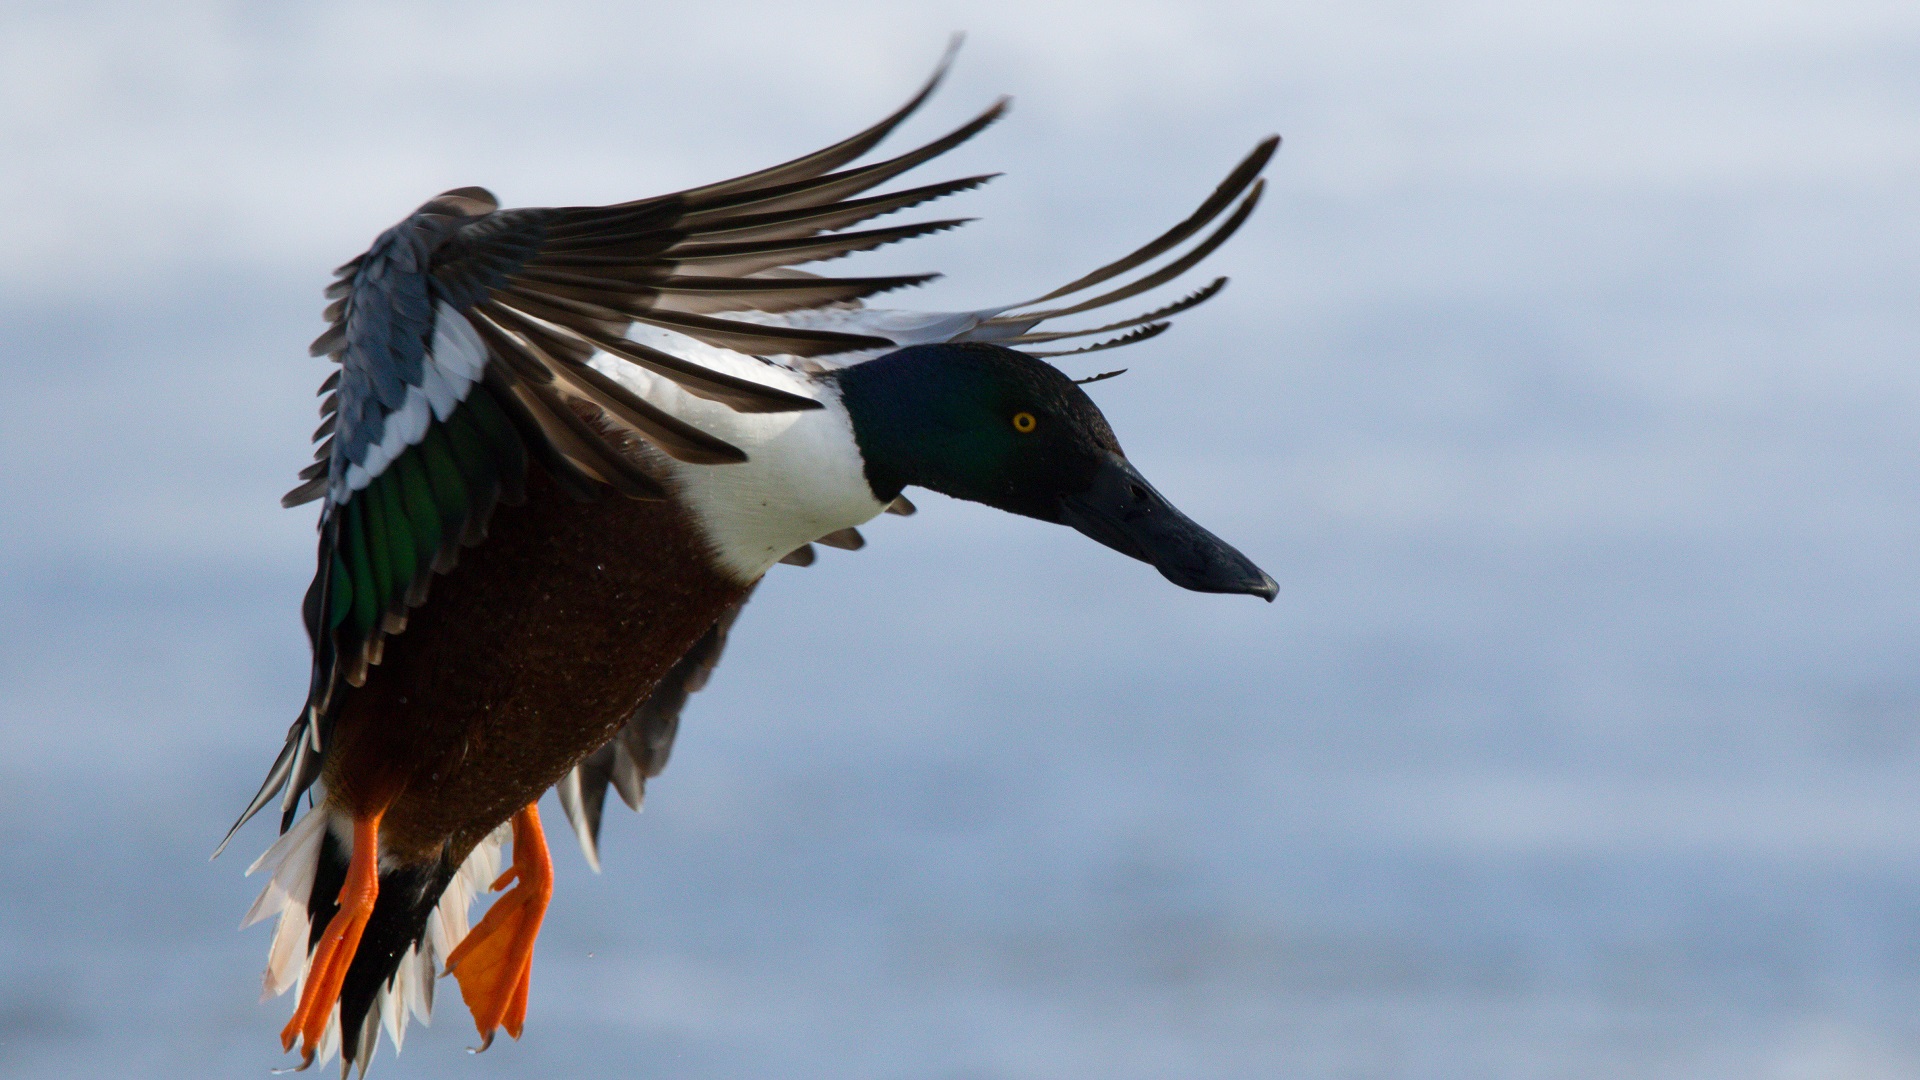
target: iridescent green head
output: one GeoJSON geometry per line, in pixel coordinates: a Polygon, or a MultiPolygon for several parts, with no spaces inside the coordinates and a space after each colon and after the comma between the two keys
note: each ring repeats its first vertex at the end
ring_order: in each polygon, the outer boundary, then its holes
{"type": "Polygon", "coordinates": [[[986,343],[916,345],[836,373],[873,492],[887,502],[908,486],[919,486],[1023,515],[1070,526],[1129,556],[1151,563],[1172,582],[1197,591],[1254,594],[1272,600],[1278,586],[1244,556],[1178,512],[1129,464],[1105,418],[1084,391],[1051,365],[1015,350],[986,343]]]}

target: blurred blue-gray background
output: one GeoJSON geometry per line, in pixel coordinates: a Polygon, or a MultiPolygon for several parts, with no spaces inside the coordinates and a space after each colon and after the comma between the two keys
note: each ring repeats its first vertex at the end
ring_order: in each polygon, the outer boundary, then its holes
{"type": "Polygon", "coordinates": [[[954,28],[972,33],[948,88],[902,138],[928,137],[1011,92],[1013,116],[926,175],[1006,170],[994,186],[943,206],[984,220],[859,264],[950,273],[910,302],[949,309],[1033,296],[1176,221],[1264,133],[1286,135],[1262,211],[1213,261],[1235,284],[1156,342],[1068,367],[1134,369],[1095,391],[1137,464],[1186,510],[1258,559],[1283,585],[1277,604],[1188,594],[1074,533],[925,495],[919,517],[876,521],[866,550],[771,574],[640,816],[610,815],[599,877],[555,834],[561,886],[539,954],[527,1038],[482,1055],[448,984],[436,1024],[375,1064],[387,1077],[1178,1078],[1872,1078],[1920,1076],[1920,9],[1909,3],[949,3],[420,5],[12,2],[0,32],[0,1075],[34,1077],[262,1076],[290,1001],[254,1002],[267,932],[233,930],[258,885],[240,872],[272,834],[263,820],[217,863],[205,857],[260,777],[303,695],[306,647],[295,613],[311,567],[313,513],[275,505],[305,459],[321,362],[307,359],[327,271],[430,193],[478,182],[517,206],[621,200],[712,180],[813,149],[871,122],[912,90],[954,28]]]}

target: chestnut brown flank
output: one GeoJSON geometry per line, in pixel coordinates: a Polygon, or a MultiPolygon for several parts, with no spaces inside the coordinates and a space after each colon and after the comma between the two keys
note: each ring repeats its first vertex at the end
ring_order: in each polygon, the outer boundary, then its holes
{"type": "Polygon", "coordinates": [[[536,466],[529,470],[526,504],[498,508],[484,543],[462,552],[459,566],[435,582],[426,604],[412,612],[407,629],[387,642],[383,662],[369,670],[364,687],[347,688],[323,778],[333,798],[358,816],[388,804],[381,825],[382,852],[405,863],[446,857],[456,866],[480,839],[555,784],[578,760],[609,740],[673,663],[746,590],[717,572],[686,514],[670,502],[637,501],[610,494],[590,503],[572,499],[536,466]]]}

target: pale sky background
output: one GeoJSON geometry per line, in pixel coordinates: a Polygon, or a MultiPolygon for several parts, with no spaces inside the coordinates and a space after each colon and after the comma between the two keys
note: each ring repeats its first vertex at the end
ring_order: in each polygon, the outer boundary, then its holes
{"type": "Polygon", "coordinates": [[[240,876],[272,831],[255,824],[218,863],[204,858],[265,769],[304,693],[306,647],[296,614],[312,561],[312,512],[276,506],[305,459],[321,362],[306,359],[329,270],[434,191],[484,183],[512,206],[615,201],[706,182],[809,151],[871,123],[912,92],[954,29],[971,35],[946,89],[894,146],[934,136],[1008,92],[1012,116],[921,176],[1008,175],[934,209],[976,224],[831,269],[947,271],[912,305],[970,307],[1041,293],[1181,218],[1260,136],[1285,135],[1260,213],[1211,263],[1235,283],[1152,344],[1066,364],[1073,374],[1132,367],[1094,392],[1143,473],[1281,582],[1278,603],[1189,594],[1076,534],[926,494],[919,517],[876,521],[866,550],[771,574],[640,817],[611,811],[598,878],[556,834],[559,891],[540,950],[526,1038],[480,1055],[450,982],[436,1024],[374,1063],[381,1077],[1191,1078],[1874,1078],[1920,1076],[1920,9],[1909,3],[1389,4],[1032,3],[648,5],[559,0],[535,5],[8,4],[0,13],[0,806],[0,1076],[263,1076],[291,1002],[254,1003],[268,933],[232,930],[259,885],[240,876]]]}

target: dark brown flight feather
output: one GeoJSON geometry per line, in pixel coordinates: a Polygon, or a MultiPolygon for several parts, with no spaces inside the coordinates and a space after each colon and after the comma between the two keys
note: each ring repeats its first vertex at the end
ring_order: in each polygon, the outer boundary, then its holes
{"type": "Polygon", "coordinates": [[[1028,352],[1028,355],[1045,358],[1087,354],[1141,342],[1158,336],[1170,328],[1171,324],[1167,322],[1159,322],[1146,325],[1120,336],[1077,348],[1066,350],[1028,352]]]}
{"type": "Polygon", "coordinates": [[[1145,263],[1171,249],[1202,229],[1254,182],[1278,148],[1281,141],[1279,136],[1270,136],[1255,147],[1216,188],[1214,192],[1186,219],[1152,241],[1118,260],[1097,269],[1044,295],[1016,306],[1025,307],[1066,296],[1111,279],[1145,263]]]}
{"type": "Polygon", "coordinates": [[[999,340],[1003,344],[1041,343],[1111,332],[1155,321],[1163,321],[1171,316],[1191,309],[1215,296],[1227,284],[1228,278],[1220,277],[1196,292],[1157,309],[1126,319],[1096,327],[1068,331],[1027,333],[999,340]]]}

